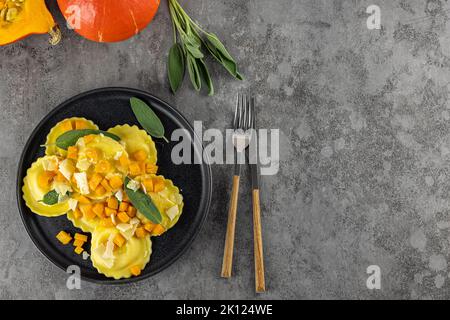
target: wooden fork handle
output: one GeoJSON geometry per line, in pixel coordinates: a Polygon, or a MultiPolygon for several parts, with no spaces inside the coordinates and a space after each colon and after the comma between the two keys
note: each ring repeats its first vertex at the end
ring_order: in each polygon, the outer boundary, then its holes
{"type": "Polygon", "coordinates": [[[228,214],[228,219],[227,226],[225,243],[223,259],[221,276],[225,278],[231,277],[232,266],[234,245],[236,220],[239,188],[240,175],[234,175],[233,178],[232,188],[231,201],[228,214]]]}
{"type": "Polygon", "coordinates": [[[253,205],[253,218],[254,240],[254,251],[255,273],[255,282],[256,292],[265,292],[265,278],[264,269],[263,248],[262,239],[260,202],[259,189],[254,189],[252,193],[253,205]]]}

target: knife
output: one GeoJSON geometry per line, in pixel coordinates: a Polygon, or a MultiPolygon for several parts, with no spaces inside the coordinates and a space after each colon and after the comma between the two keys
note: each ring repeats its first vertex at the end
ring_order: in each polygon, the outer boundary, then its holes
{"type": "Polygon", "coordinates": [[[253,116],[252,119],[252,133],[254,136],[252,137],[253,145],[248,148],[250,168],[251,174],[253,213],[254,249],[255,277],[255,288],[256,292],[265,292],[265,278],[264,265],[263,252],[261,220],[260,195],[259,178],[258,148],[256,127],[256,120],[255,99],[251,97],[250,102],[251,112],[253,116]]]}

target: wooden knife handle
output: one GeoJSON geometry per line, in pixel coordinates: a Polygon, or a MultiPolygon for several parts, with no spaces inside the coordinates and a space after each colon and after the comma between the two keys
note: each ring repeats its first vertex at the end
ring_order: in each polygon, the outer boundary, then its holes
{"type": "Polygon", "coordinates": [[[252,193],[253,203],[253,218],[254,240],[254,249],[255,271],[255,282],[256,292],[265,292],[265,283],[264,266],[263,251],[262,236],[261,225],[261,221],[260,198],[258,189],[254,189],[252,193]]]}
{"type": "Polygon", "coordinates": [[[231,277],[232,266],[234,245],[236,220],[238,199],[239,188],[240,176],[234,174],[233,179],[232,188],[231,201],[228,214],[228,219],[227,226],[225,243],[222,268],[221,276],[225,278],[231,277]]]}

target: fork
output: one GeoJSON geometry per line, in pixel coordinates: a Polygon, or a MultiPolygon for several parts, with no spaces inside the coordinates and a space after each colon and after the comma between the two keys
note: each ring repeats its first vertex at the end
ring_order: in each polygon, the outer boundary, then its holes
{"type": "Polygon", "coordinates": [[[236,163],[235,163],[230,204],[229,210],[223,259],[221,276],[225,278],[231,277],[233,257],[235,230],[239,189],[241,165],[242,165],[242,159],[245,159],[245,149],[248,147],[251,137],[248,132],[252,124],[252,114],[248,97],[244,94],[238,94],[237,99],[233,124],[234,130],[232,137],[232,141],[234,148],[236,163]]]}

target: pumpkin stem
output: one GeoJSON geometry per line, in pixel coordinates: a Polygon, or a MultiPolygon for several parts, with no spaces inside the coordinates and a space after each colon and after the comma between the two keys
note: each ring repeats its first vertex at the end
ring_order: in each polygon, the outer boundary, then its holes
{"type": "Polygon", "coordinates": [[[49,31],[49,35],[52,37],[49,40],[50,44],[53,45],[57,45],[60,41],[62,37],[61,31],[58,25],[56,25],[49,31]]]}

